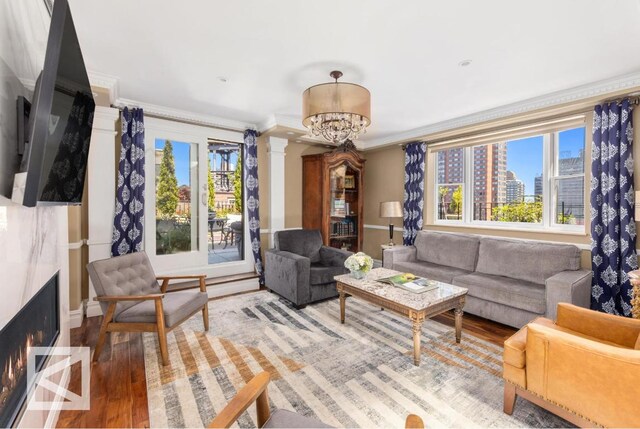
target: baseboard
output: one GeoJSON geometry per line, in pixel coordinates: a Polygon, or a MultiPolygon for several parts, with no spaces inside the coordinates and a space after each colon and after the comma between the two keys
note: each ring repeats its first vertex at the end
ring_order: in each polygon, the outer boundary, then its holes
{"type": "Polygon", "coordinates": [[[78,309],[74,310],[71,310],[69,316],[69,321],[70,327],[71,329],[80,327],[82,323],[84,316],[84,305],[81,305],[78,309]]]}
{"type": "Polygon", "coordinates": [[[257,291],[260,287],[258,278],[254,278],[250,279],[242,280],[239,281],[222,284],[207,286],[207,291],[209,298],[214,298],[238,293],[242,292],[253,291],[257,291]]]}
{"type": "Polygon", "coordinates": [[[99,316],[103,315],[101,307],[99,303],[95,301],[89,301],[86,306],[86,316],[87,318],[92,317],[99,316]]]}

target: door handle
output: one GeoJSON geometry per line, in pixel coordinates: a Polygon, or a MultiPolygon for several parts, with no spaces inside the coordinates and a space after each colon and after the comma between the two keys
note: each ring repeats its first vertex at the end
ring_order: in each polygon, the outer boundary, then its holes
{"type": "Polygon", "coordinates": [[[201,201],[203,205],[203,206],[207,206],[208,202],[208,197],[207,193],[202,193],[201,196],[201,201]]]}

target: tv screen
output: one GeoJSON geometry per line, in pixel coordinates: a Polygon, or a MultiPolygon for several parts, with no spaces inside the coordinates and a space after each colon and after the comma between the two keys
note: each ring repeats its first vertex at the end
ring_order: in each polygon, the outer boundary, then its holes
{"type": "Polygon", "coordinates": [[[80,204],[82,199],[95,104],[71,14],[66,0],[56,0],[53,9],[44,66],[37,83],[29,119],[30,131],[28,154],[23,161],[22,170],[27,172],[24,191],[23,204],[29,206],[52,204],[80,204]]]}

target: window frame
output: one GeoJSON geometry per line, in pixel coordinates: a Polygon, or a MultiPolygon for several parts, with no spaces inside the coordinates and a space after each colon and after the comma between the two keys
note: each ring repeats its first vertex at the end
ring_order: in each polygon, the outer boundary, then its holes
{"type": "MultiPolygon", "coordinates": [[[[584,182],[587,173],[588,163],[586,157],[587,140],[586,136],[588,131],[586,121],[579,123],[567,124],[533,132],[507,136],[462,146],[451,146],[440,148],[434,148],[429,152],[434,158],[435,169],[432,173],[434,206],[433,211],[433,225],[447,226],[470,227],[492,229],[503,229],[546,232],[559,232],[573,234],[586,234],[587,222],[587,216],[585,210],[583,225],[574,225],[557,223],[555,216],[557,209],[556,187],[559,180],[570,178],[582,178],[584,182]],[[475,147],[492,145],[498,143],[528,138],[542,135],[543,139],[542,194],[543,214],[542,223],[510,222],[503,222],[488,220],[473,220],[473,208],[474,174],[474,164],[473,151],[475,147]],[[438,154],[441,150],[463,149],[463,179],[462,183],[463,193],[462,214],[461,219],[439,219],[438,215],[439,197],[438,154]],[[564,131],[581,127],[585,127],[585,157],[582,174],[568,175],[562,175],[557,174],[559,162],[559,134],[564,131]]],[[[583,189],[583,201],[588,187],[584,184],[583,189]]]]}

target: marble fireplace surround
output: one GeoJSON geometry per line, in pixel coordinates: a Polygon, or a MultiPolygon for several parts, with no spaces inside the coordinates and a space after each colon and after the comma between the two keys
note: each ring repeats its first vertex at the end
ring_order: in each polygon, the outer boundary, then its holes
{"type": "MultiPolygon", "coordinates": [[[[69,260],[67,206],[27,208],[12,202],[8,199],[0,196],[0,330],[4,327],[39,290],[58,271],[59,293],[60,334],[54,346],[70,346],[69,310],[69,260]]],[[[17,427],[54,427],[56,422],[59,410],[54,409],[50,411],[36,410],[24,410],[17,423],[17,427]]],[[[31,393],[41,400],[52,400],[55,393],[39,389],[31,393]]],[[[60,371],[60,385],[67,385],[68,372],[60,371]]]]}

